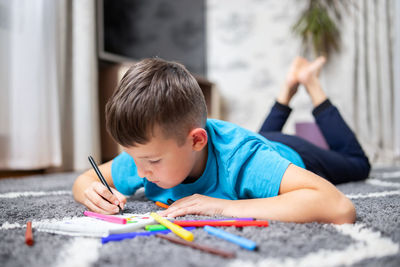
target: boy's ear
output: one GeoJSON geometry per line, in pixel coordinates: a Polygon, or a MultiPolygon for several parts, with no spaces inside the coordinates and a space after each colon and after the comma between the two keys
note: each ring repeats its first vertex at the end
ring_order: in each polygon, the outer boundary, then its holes
{"type": "Polygon", "coordinates": [[[191,130],[189,134],[190,141],[192,142],[192,146],[194,150],[199,151],[203,149],[206,144],[207,146],[208,136],[206,130],[202,128],[196,128],[192,130],[191,130]]]}

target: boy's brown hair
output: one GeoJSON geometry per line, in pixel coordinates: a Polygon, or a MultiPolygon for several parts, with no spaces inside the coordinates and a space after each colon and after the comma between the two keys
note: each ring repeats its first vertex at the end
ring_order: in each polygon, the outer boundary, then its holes
{"type": "Polygon", "coordinates": [[[133,65],[124,75],[118,87],[106,105],[106,123],[107,129],[116,142],[125,147],[135,146],[137,144],[146,144],[154,134],[154,127],[159,126],[166,138],[176,138],[178,145],[182,145],[187,135],[191,129],[199,127],[204,128],[207,116],[207,109],[204,96],[196,80],[184,66],[176,62],[172,62],[157,58],[148,58],[140,61],[133,65]]]}

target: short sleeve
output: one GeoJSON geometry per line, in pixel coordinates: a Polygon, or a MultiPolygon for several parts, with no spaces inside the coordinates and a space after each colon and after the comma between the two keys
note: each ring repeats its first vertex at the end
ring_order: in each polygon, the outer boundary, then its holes
{"type": "Polygon", "coordinates": [[[252,149],[251,153],[248,153],[246,160],[242,165],[236,181],[236,191],[239,199],[260,198],[264,198],[273,197],[278,195],[282,178],[287,168],[291,162],[283,157],[276,151],[270,147],[262,144],[259,144],[252,149]]]}
{"type": "Polygon", "coordinates": [[[143,187],[143,179],[137,175],[137,169],[133,159],[130,155],[125,152],[123,152],[114,159],[112,165],[111,172],[113,181],[115,186],[118,191],[125,195],[131,195],[135,193],[138,188],[143,187]]]}

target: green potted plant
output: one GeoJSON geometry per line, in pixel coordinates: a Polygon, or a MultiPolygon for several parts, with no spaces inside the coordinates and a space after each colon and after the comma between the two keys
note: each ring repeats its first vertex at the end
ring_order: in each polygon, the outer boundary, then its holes
{"type": "Polygon", "coordinates": [[[333,52],[338,52],[340,49],[340,33],[338,25],[341,21],[341,11],[346,10],[351,1],[341,0],[309,0],[307,7],[301,14],[299,18],[292,27],[293,32],[302,39],[302,43],[304,51],[304,54],[312,53],[314,58],[321,55],[328,57],[333,52]]]}

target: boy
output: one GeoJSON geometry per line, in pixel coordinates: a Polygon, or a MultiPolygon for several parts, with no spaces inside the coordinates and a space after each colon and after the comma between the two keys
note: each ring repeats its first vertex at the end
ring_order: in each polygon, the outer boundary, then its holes
{"type": "MultiPolygon", "coordinates": [[[[113,188],[114,195],[109,192],[98,180],[93,170],[88,171],[78,177],[73,186],[73,193],[76,200],[96,212],[111,214],[118,212],[118,203],[123,207],[126,202],[124,195],[132,195],[139,187],[144,187],[146,196],[151,200],[165,202],[169,199],[176,200],[167,210],[160,213],[164,216],[173,217],[193,214],[230,216],[298,222],[354,223],[355,217],[355,209],[352,203],[328,181],[305,169],[306,166],[298,152],[283,143],[270,141],[259,135],[227,122],[215,120],[207,120],[207,111],[203,95],[195,79],[182,65],[160,59],[143,59],[128,70],[106,107],[107,129],[116,141],[124,147],[124,152],[111,161],[99,167],[107,181],[113,188]]],[[[292,65],[285,88],[277,99],[283,105],[287,105],[294,94],[299,83],[304,82],[306,86],[316,84],[319,68],[323,65],[316,62],[310,63],[298,57],[292,65]]],[[[323,99],[314,93],[317,103],[323,99]]]]}

